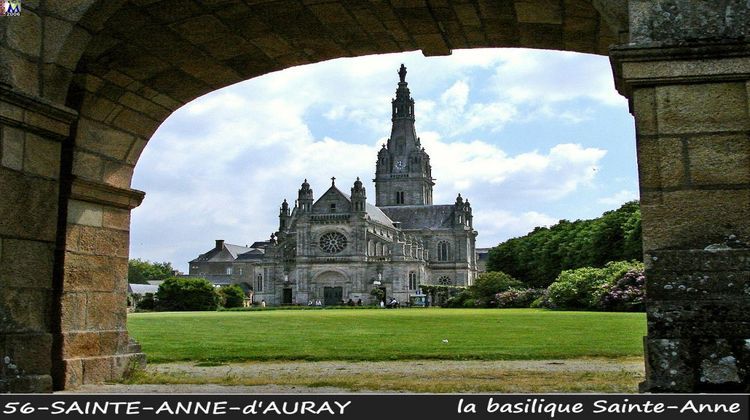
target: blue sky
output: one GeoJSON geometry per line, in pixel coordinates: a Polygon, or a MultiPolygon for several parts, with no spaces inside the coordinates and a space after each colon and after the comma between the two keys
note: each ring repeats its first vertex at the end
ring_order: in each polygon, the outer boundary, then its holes
{"type": "Polygon", "coordinates": [[[452,56],[425,58],[419,52],[340,59],[280,71],[224,88],[192,101],[171,115],[153,136],[137,164],[132,186],[148,193],[142,205],[132,212],[131,257],[170,262],[185,272],[189,261],[212,247],[215,238],[242,245],[266,239],[277,229],[279,204],[285,198],[292,204],[302,180],[307,177],[317,198],[330,186],[330,177],[336,176],[339,188],[346,191],[358,176],[364,181],[370,202],[374,202],[373,178],[377,150],[390,133],[390,101],[396,92],[398,66],[403,62],[408,68],[407,80],[415,102],[416,128],[433,166],[435,204],[452,203],[459,192],[473,203],[478,246],[491,246],[539,226],[553,224],[562,219],[576,220],[594,217],[638,196],[633,119],[627,111],[627,101],[615,91],[607,57],[561,52],[517,49],[455,50],[452,56]]]}

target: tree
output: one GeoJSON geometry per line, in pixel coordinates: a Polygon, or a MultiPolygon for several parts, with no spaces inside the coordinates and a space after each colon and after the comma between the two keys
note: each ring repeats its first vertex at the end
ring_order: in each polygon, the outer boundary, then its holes
{"type": "Polygon", "coordinates": [[[563,270],[569,270],[584,267],[604,267],[607,262],[621,260],[640,260],[642,256],[641,216],[638,201],[632,201],[624,204],[616,210],[606,212],[600,217],[592,220],[560,221],[549,228],[538,227],[525,236],[508,240],[490,250],[487,267],[488,271],[502,271],[524,282],[528,287],[539,288],[547,288],[563,270]]]}
{"type": "Polygon", "coordinates": [[[131,259],[128,263],[128,282],[138,284],[147,284],[149,280],[162,280],[172,276],[174,270],[170,262],[163,262],[159,263],[138,259],[131,259]]]}
{"type": "Polygon", "coordinates": [[[242,307],[244,302],[245,294],[241,287],[235,283],[231,285],[226,285],[221,287],[218,291],[221,301],[221,305],[225,308],[229,308],[242,307]]]}
{"type": "Polygon", "coordinates": [[[182,278],[172,277],[167,279],[160,285],[155,297],[158,302],[158,309],[169,311],[203,311],[216,310],[219,302],[219,296],[210,282],[202,278],[182,278]]]}

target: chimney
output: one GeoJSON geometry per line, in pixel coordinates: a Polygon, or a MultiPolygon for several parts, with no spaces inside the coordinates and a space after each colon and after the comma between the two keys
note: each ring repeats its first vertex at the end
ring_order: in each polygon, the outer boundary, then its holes
{"type": "Polygon", "coordinates": [[[219,250],[223,249],[224,244],[224,240],[216,240],[216,249],[219,250]]]}

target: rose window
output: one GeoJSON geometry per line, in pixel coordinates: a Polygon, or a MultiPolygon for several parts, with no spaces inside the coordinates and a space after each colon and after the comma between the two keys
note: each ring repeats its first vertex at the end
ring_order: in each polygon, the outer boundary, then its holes
{"type": "Polygon", "coordinates": [[[438,284],[441,285],[450,285],[452,284],[452,280],[447,276],[441,276],[438,280],[438,284]]]}
{"type": "Polygon", "coordinates": [[[340,252],[345,248],[347,244],[347,240],[345,236],[337,232],[328,232],[321,236],[319,241],[320,247],[322,250],[328,253],[333,254],[340,252]]]}

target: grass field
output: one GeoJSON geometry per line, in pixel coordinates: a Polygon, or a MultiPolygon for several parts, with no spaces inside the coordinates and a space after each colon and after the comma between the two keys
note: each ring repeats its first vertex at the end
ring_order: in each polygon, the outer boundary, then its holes
{"type": "Polygon", "coordinates": [[[150,362],[192,361],[221,362],[264,360],[346,360],[370,361],[426,359],[485,360],[558,359],[597,357],[619,357],[638,356],[642,354],[642,339],[646,331],[645,315],[637,313],[564,312],[527,309],[428,309],[369,310],[274,310],[246,312],[139,313],[128,316],[129,333],[139,341],[150,362]]]}

